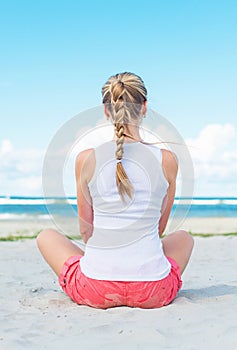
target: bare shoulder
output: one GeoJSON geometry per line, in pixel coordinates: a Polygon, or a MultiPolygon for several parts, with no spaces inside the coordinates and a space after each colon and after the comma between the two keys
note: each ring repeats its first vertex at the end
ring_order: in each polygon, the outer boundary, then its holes
{"type": "Polygon", "coordinates": [[[76,164],[78,164],[79,166],[80,163],[85,161],[92,157],[93,157],[94,153],[94,149],[92,148],[84,150],[79,153],[78,154],[76,158],[76,164]]]}
{"type": "Polygon", "coordinates": [[[165,175],[168,181],[169,182],[174,179],[176,178],[178,170],[178,160],[175,154],[172,152],[168,150],[162,149],[162,164],[164,172],[165,175]]]}
{"type": "Polygon", "coordinates": [[[89,181],[93,174],[95,166],[95,152],[93,148],[92,148],[81,151],[76,157],[75,166],[76,176],[78,176],[84,174],[87,180],[89,181]]]}
{"type": "Polygon", "coordinates": [[[174,165],[178,166],[178,162],[177,157],[174,153],[168,150],[164,149],[162,149],[162,158],[163,162],[170,163],[174,165]]]}

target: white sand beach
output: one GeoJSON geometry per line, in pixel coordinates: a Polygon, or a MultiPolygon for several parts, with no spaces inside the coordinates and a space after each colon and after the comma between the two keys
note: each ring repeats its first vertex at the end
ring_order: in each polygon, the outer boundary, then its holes
{"type": "MultiPolygon", "coordinates": [[[[60,217],[54,222],[50,220],[45,220],[40,219],[34,220],[4,220],[0,221],[0,238],[12,236],[14,237],[23,236],[33,236],[43,229],[51,227],[58,229],[69,236],[74,237],[78,237],[79,227],[77,218],[64,218],[60,217]]],[[[189,231],[195,234],[215,234],[213,235],[228,233],[237,233],[237,217],[230,217],[232,218],[224,217],[220,218],[216,217],[210,218],[191,218],[193,217],[180,220],[182,219],[172,219],[172,228],[179,229],[181,228],[189,231]]],[[[169,228],[169,222],[168,225],[169,228]]]]}
{"type": "MultiPolygon", "coordinates": [[[[191,261],[183,276],[183,287],[174,302],[168,306],[160,309],[143,310],[124,307],[102,310],[77,305],[62,292],[57,282],[57,278],[40,256],[34,239],[11,242],[0,242],[0,276],[1,280],[0,299],[0,350],[42,349],[63,350],[70,348],[89,349],[143,349],[210,350],[237,349],[237,319],[236,315],[237,307],[237,236],[225,236],[217,235],[209,238],[195,237],[195,246],[191,261]]],[[[1,236],[10,224],[5,223],[1,228],[1,236]]],[[[232,221],[232,229],[237,228],[232,221]]],[[[205,219],[201,224],[206,227],[205,219]]],[[[22,224],[18,224],[21,228],[25,229],[22,224]]]]}

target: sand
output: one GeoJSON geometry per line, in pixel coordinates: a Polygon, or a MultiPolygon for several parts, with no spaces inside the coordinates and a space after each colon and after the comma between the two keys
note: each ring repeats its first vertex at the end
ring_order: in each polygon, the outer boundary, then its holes
{"type": "MultiPolygon", "coordinates": [[[[56,221],[46,220],[20,220],[16,221],[6,220],[0,220],[0,238],[12,236],[14,237],[23,236],[33,236],[37,234],[40,230],[51,227],[60,230],[64,233],[70,236],[75,237],[80,236],[78,235],[79,229],[78,220],[75,218],[65,218],[60,217],[56,221]]],[[[181,228],[190,231],[195,234],[210,234],[237,233],[237,217],[227,218],[228,217],[218,218],[214,217],[212,218],[187,218],[184,220],[177,219],[176,222],[173,218],[172,221],[168,223],[168,228],[177,229],[181,228]]]]}
{"type": "MultiPolygon", "coordinates": [[[[130,349],[167,349],[184,350],[237,349],[237,243],[237,236],[218,236],[212,237],[195,237],[195,246],[191,260],[183,276],[183,287],[174,302],[168,306],[158,309],[144,310],[136,308],[121,307],[104,310],[100,310],[78,305],[69,299],[61,290],[57,282],[57,278],[42,259],[37,249],[35,240],[22,240],[14,242],[0,242],[0,276],[1,280],[0,299],[0,350],[42,349],[63,350],[71,348],[78,349],[130,349]]],[[[6,231],[7,224],[3,227],[6,231]]]]}

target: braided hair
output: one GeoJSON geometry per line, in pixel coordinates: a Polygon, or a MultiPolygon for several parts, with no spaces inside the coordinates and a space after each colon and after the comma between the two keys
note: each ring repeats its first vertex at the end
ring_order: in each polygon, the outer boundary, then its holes
{"type": "Polygon", "coordinates": [[[138,125],[141,119],[141,111],[142,105],[147,99],[147,91],[141,78],[133,73],[125,72],[110,77],[104,85],[102,89],[103,102],[106,106],[112,119],[115,129],[116,141],[117,147],[115,155],[117,160],[116,171],[116,183],[121,199],[124,200],[126,195],[130,198],[132,198],[133,187],[126,173],[122,164],[124,137],[125,136],[124,132],[125,126],[129,131],[129,125],[133,124],[138,125]]]}

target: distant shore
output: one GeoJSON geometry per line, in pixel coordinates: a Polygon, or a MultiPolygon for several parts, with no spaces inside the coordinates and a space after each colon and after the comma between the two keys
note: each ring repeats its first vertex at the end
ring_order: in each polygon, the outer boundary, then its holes
{"type": "MultiPolygon", "coordinates": [[[[50,219],[24,220],[0,220],[0,240],[14,240],[24,238],[34,238],[42,230],[49,227],[57,229],[69,237],[80,239],[78,220],[74,218],[57,217],[59,218],[54,222],[50,219]]],[[[210,218],[187,218],[181,222],[180,219],[172,219],[168,224],[166,234],[171,231],[178,229],[184,229],[195,235],[201,235],[205,236],[210,235],[221,235],[230,234],[237,235],[237,218],[230,218],[222,217],[210,218]]]]}

